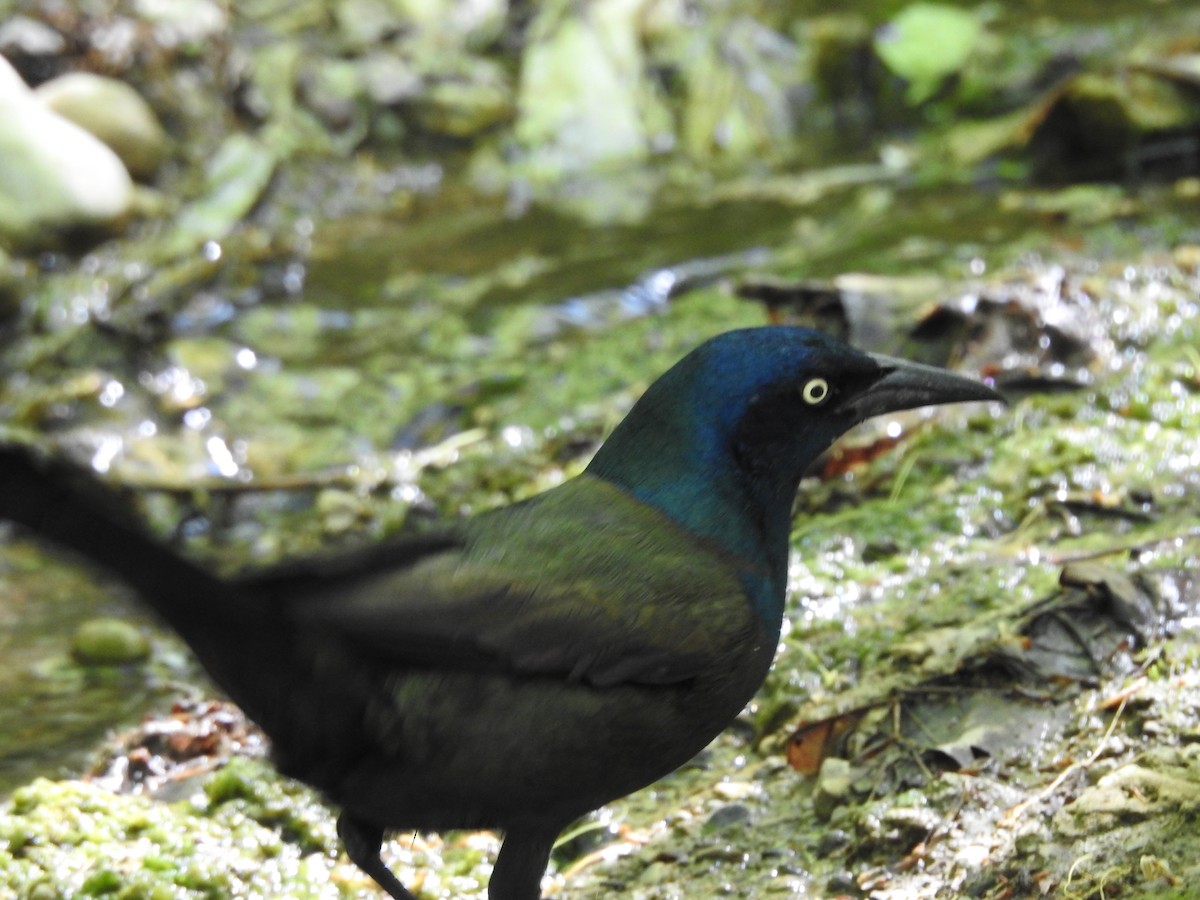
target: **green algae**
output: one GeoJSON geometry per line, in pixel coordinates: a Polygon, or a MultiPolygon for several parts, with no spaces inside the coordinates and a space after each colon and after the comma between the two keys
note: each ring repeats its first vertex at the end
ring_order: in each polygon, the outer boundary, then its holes
{"type": "Polygon", "coordinates": [[[302,792],[255,763],[240,760],[230,765],[254,780],[253,802],[215,789],[210,800],[200,791],[193,798],[169,804],[143,797],[122,796],[83,781],[51,782],[41,778],[15,792],[0,823],[0,862],[6,887],[14,896],[49,899],[82,896],[110,896],[140,900],[188,896],[273,896],[285,889],[289,896],[310,898],[329,896],[329,878],[337,863],[331,849],[337,845],[331,822],[306,792],[302,792]]]}

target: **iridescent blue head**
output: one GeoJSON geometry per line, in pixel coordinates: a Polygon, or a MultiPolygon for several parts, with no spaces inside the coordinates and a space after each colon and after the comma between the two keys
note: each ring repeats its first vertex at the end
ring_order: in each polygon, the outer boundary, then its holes
{"type": "Polygon", "coordinates": [[[598,452],[586,471],[620,486],[662,510],[685,527],[745,561],[747,573],[760,573],[781,615],[791,509],[800,477],[837,437],[870,416],[925,405],[1001,398],[986,386],[939,369],[856,350],[824,334],[804,328],[779,326],[729,331],[702,344],[654,382],[598,452]]]}

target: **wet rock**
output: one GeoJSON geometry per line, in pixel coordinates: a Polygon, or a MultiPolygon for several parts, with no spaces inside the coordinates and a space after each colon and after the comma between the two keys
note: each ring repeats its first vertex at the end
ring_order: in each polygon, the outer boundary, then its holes
{"type": "Polygon", "coordinates": [[[11,59],[47,58],[57,56],[65,52],[67,48],[66,40],[58,31],[43,23],[22,15],[16,15],[0,24],[0,52],[11,59]]]}
{"type": "Polygon", "coordinates": [[[589,6],[587,15],[560,17],[555,9],[545,9],[531,27],[531,42],[524,55],[518,92],[517,139],[529,149],[535,169],[553,175],[589,168],[604,162],[642,159],[652,150],[644,108],[649,99],[640,89],[644,60],[637,31],[637,10],[631,5],[608,1],[589,6]]]}
{"type": "Polygon", "coordinates": [[[1143,757],[1143,762],[1126,763],[1101,777],[1096,784],[1083,790],[1075,800],[1057,813],[1054,818],[1056,827],[1067,836],[1082,836],[1119,825],[1156,818],[1181,809],[1192,815],[1200,808],[1200,753],[1193,748],[1158,748],[1143,757]]]}
{"type": "Polygon", "coordinates": [[[379,45],[400,31],[403,26],[403,21],[394,6],[384,0],[340,0],[333,7],[332,11],[339,36],[349,47],[363,49],[379,45]]]}
{"type": "Polygon", "coordinates": [[[129,213],[134,196],[131,178],[118,156],[96,137],[41,104],[8,63],[0,57],[0,156],[4,164],[0,168],[0,237],[22,246],[43,245],[54,237],[54,232],[79,228],[112,229],[129,213]]]}
{"type": "Polygon", "coordinates": [[[827,757],[821,765],[813,795],[814,812],[823,820],[828,820],[836,808],[848,799],[852,791],[853,775],[852,765],[846,760],[836,757],[827,757]]]}
{"type": "Polygon", "coordinates": [[[0,54],[30,82],[39,83],[59,73],[64,55],[68,52],[68,42],[62,33],[49,25],[24,15],[15,15],[8,17],[0,16],[0,54]]]}
{"type": "Polygon", "coordinates": [[[860,845],[870,853],[876,853],[886,858],[893,858],[898,854],[907,854],[919,843],[935,832],[941,822],[940,813],[924,805],[922,800],[916,800],[923,805],[913,806],[894,806],[894,802],[914,801],[911,796],[901,795],[872,805],[858,821],[862,839],[860,845]]]}
{"type": "Polygon", "coordinates": [[[372,102],[381,106],[390,106],[416,97],[423,88],[424,82],[421,76],[408,61],[394,53],[383,51],[369,54],[363,58],[359,68],[361,76],[367,95],[372,102]]]}
{"type": "Polygon", "coordinates": [[[499,37],[503,30],[509,5],[506,0],[394,0],[393,5],[400,9],[406,20],[441,43],[480,48],[489,44],[499,37]]]}
{"type": "Polygon", "coordinates": [[[84,72],[75,72],[58,77],[38,87],[34,93],[49,109],[74,123],[99,139],[117,154],[134,178],[145,181],[151,178],[168,152],[168,138],[151,108],[133,88],[123,82],[84,72]]]}
{"type": "Polygon", "coordinates": [[[229,28],[229,16],[221,6],[211,0],[137,0],[135,7],[138,17],[153,26],[156,41],[160,46],[169,47],[184,45],[199,45],[229,28]]]}
{"type": "Polygon", "coordinates": [[[684,57],[688,90],[679,133],[680,144],[694,159],[768,157],[793,135],[798,102],[801,106],[807,78],[802,72],[801,54],[792,40],[746,15],[721,16],[715,13],[703,29],[705,37],[690,48],[684,57]]]}
{"type": "Polygon", "coordinates": [[[735,826],[746,827],[751,817],[750,811],[745,805],[738,803],[732,803],[717,808],[705,823],[702,829],[707,833],[714,833],[723,831],[735,826]]]}

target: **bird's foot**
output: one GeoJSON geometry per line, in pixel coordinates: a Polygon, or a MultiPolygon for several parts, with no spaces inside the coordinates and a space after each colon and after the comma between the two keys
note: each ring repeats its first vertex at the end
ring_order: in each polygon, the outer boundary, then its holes
{"type": "Polygon", "coordinates": [[[395,900],[416,900],[415,896],[409,892],[383,862],[380,853],[384,832],[383,828],[353,817],[344,811],[337,820],[337,831],[351,861],[378,883],[395,900]]]}
{"type": "Polygon", "coordinates": [[[535,830],[511,829],[505,830],[504,839],[489,884],[488,894],[489,900],[541,900],[541,881],[546,869],[551,851],[560,829],[556,827],[535,830]]]}

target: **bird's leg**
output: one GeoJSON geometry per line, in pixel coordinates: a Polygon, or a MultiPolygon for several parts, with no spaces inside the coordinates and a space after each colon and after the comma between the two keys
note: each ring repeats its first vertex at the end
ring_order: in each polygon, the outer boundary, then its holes
{"type": "Polygon", "coordinates": [[[489,900],[541,900],[541,880],[545,873],[551,850],[560,830],[555,828],[551,830],[531,830],[513,829],[506,831],[489,884],[488,894],[489,900]]]}
{"type": "Polygon", "coordinates": [[[407,890],[383,862],[380,853],[384,829],[343,812],[337,820],[337,832],[351,861],[373,879],[395,900],[416,900],[413,894],[407,890]]]}

